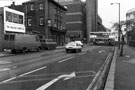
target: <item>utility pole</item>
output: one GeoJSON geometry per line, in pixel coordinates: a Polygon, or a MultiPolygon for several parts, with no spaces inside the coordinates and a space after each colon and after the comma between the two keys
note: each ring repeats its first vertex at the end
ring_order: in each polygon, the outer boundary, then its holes
{"type": "Polygon", "coordinates": [[[118,14],[119,18],[118,16],[119,25],[118,36],[118,49],[120,49],[120,34],[121,30],[120,21],[120,3],[111,3],[111,5],[116,4],[119,6],[119,14],[118,12],[119,16],[118,14]]]}

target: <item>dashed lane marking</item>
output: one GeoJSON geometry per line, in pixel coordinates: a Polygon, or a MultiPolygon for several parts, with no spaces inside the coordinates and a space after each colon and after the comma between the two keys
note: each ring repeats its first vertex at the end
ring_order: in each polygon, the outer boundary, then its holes
{"type": "Polygon", "coordinates": [[[0,68],[0,72],[3,71],[7,71],[11,69],[9,68],[0,68]]]}
{"type": "Polygon", "coordinates": [[[66,59],[59,61],[57,62],[62,63],[63,62],[71,59],[75,57],[73,56],[74,57],[70,57],[66,59]]]}
{"type": "Polygon", "coordinates": [[[82,55],[87,53],[85,52],[84,53],[80,53],[77,55],[82,55]]]}

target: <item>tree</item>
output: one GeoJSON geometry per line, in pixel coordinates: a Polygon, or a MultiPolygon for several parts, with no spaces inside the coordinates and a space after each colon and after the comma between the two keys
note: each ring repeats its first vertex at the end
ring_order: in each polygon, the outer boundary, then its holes
{"type": "MultiPolygon", "coordinates": [[[[112,28],[118,31],[119,29],[119,22],[118,24],[117,22],[113,24],[111,28],[112,28]]],[[[126,21],[120,21],[120,28],[123,28],[121,27],[126,26],[126,21]]]]}

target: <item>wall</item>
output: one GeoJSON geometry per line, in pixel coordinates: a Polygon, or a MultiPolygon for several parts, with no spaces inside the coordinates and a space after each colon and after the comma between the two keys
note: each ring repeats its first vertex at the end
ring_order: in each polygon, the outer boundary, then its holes
{"type": "Polygon", "coordinates": [[[3,9],[1,7],[0,10],[1,8],[0,13],[0,52],[3,51],[3,44],[4,32],[4,25],[3,14],[1,10],[3,9]]]}

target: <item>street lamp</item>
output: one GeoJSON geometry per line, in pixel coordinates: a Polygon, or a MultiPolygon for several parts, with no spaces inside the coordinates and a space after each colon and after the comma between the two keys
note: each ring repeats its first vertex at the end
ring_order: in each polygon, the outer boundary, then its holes
{"type": "Polygon", "coordinates": [[[120,34],[121,30],[120,21],[120,3],[111,3],[111,5],[116,4],[119,6],[119,18],[118,22],[119,20],[119,24],[118,37],[118,49],[120,49],[120,34]]]}

